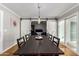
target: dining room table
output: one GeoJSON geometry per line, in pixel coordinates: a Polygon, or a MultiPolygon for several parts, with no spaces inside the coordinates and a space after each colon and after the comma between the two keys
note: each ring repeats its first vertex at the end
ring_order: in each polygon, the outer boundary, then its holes
{"type": "Polygon", "coordinates": [[[20,48],[18,48],[14,54],[14,55],[25,56],[57,56],[65,54],[64,53],[59,47],[55,46],[51,40],[49,40],[48,36],[46,36],[42,35],[42,36],[33,35],[29,37],[29,41],[28,39],[25,44],[20,48]]]}

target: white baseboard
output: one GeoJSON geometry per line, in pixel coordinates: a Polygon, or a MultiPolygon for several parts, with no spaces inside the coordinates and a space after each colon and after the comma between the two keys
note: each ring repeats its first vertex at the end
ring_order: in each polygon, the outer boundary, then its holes
{"type": "Polygon", "coordinates": [[[78,55],[79,55],[79,52],[75,51],[74,52],[74,48],[73,50],[69,45],[65,44],[67,47],[68,48],[72,51],[78,55]]]}
{"type": "Polygon", "coordinates": [[[14,43],[14,44],[7,48],[1,52],[0,53],[1,54],[5,52],[17,44],[18,43],[14,43]]]}

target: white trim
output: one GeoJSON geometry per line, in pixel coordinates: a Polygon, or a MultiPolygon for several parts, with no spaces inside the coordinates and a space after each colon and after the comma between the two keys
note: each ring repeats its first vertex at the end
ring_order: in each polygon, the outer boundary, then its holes
{"type": "Polygon", "coordinates": [[[5,52],[17,44],[18,43],[14,43],[14,44],[4,50],[0,53],[1,54],[5,52]]]}
{"type": "Polygon", "coordinates": [[[78,16],[78,11],[68,16],[64,17],[65,20],[73,17],[74,16],[78,16]]]}
{"type": "Polygon", "coordinates": [[[1,6],[11,12],[15,15],[20,18],[20,16],[10,9],[4,5],[0,3],[0,7],[1,6]]]}
{"type": "Polygon", "coordinates": [[[77,15],[78,17],[78,11],[76,11],[76,12],[69,15],[65,17],[59,19],[58,21],[66,20],[67,19],[72,18],[72,17],[77,15]]]}
{"type": "MultiPolygon", "coordinates": [[[[38,23],[38,19],[36,20],[32,19],[34,20],[30,20],[33,21],[37,21],[38,23]]],[[[46,20],[39,20],[42,21],[48,21],[46,20]]]]}
{"type": "Polygon", "coordinates": [[[0,33],[1,34],[0,39],[1,42],[0,53],[3,49],[3,43],[2,45],[3,39],[3,17],[4,13],[1,9],[0,11],[1,15],[1,26],[0,30],[1,28],[0,33]]]}
{"type": "Polygon", "coordinates": [[[79,4],[77,4],[75,5],[67,10],[68,11],[65,11],[59,14],[61,15],[60,18],[62,16],[71,10],[79,6],[79,4]]]}

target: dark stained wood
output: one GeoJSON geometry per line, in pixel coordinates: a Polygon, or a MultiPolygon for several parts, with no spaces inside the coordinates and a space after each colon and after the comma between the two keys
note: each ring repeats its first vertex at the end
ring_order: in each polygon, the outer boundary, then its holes
{"type": "Polygon", "coordinates": [[[47,36],[43,36],[43,39],[41,40],[37,40],[36,41],[35,36],[31,36],[29,40],[27,40],[26,44],[19,49],[14,53],[14,55],[18,55],[31,56],[49,56],[53,55],[56,56],[54,55],[58,56],[56,55],[64,54],[63,51],[62,51],[57,47],[49,40],[48,40],[47,36]]]}

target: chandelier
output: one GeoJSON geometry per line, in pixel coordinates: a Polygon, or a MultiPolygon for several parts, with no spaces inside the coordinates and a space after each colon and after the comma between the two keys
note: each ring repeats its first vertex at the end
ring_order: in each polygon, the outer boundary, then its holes
{"type": "Polygon", "coordinates": [[[38,2],[38,23],[39,25],[41,21],[40,18],[40,7],[38,2]]]}

